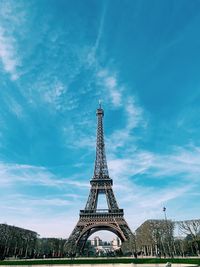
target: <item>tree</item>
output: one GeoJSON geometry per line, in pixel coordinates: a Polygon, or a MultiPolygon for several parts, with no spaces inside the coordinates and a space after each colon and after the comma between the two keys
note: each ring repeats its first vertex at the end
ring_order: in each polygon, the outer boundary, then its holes
{"type": "Polygon", "coordinates": [[[131,237],[127,240],[123,242],[121,246],[121,250],[124,255],[130,254],[132,255],[136,255],[136,242],[135,235],[131,235],[131,237]]]}
{"type": "Polygon", "coordinates": [[[64,253],[64,245],[66,241],[65,239],[53,238],[41,238],[37,240],[36,251],[36,256],[39,257],[43,257],[45,254],[45,257],[63,257],[64,253]]]}
{"type": "Polygon", "coordinates": [[[173,256],[174,252],[174,242],[173,235],[174,227],[174,223],[168,220],[146,220],[136,231],[136,236],[137,250],[142,251],[145,255],[166,256],[173,256]]]}
{"type": "Polygon", "coordinates": [[[200,253],[200,219],[196,219],[198,220],[191,220],[181,221],[177,222],[180,232],[187,236],[187,238],[191,238],[192,241],[194,245],[196,253],[199,257],[200,253]]]}
{"type": "Polygon", "coordinates": [[[38,235],[36,232],[21,228],[4,224],[0,224],[0,258],[3,259],[6,257],[13,257],[11,256],[18,257],[31,257],[35,247],[38,235]]]}

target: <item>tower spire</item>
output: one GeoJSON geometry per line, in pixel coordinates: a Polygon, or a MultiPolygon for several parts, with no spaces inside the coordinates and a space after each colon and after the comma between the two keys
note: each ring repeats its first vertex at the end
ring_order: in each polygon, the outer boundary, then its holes
{"type": "Polygon", "coordinates": [[[103,122],[104,112],[101,105],[101,101],[99,101],[99,107],[96,112],[97,118],[97,130],[96,149],[96,157],[95,161],[94,174],[93,179],[108,179],[109,177],[108,169],[107,164],[105,150],[104,137],[103,122]]]}
{"type": "Polygon", "coordinates": [[[99,98],[99,107],[101,110],[101,100],[99,98]]]}

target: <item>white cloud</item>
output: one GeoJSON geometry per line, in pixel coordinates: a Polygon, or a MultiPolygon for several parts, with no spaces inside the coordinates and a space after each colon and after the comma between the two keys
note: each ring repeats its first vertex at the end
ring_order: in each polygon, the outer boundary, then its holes
{"type": "Polygon", "coordinates": [[[138,174],[146,174],[150,177],[158,179],[165,179],[165,177],[173,177],[178,175],[180,176],[180,180],[189,179],[194,182],[198,181],[200,174],[200,164],[199,166],[200,158],[200,147],[191,146],[185,147],[176,147],[171,153],[167,154],[161,154],[155,153],[148,151],[140,151],[134,148],[130,150],[129,148],[125,149],[123,153],[123,158],[118,158],[112,155],[108,163],[111,172],[113,176],[120,176],[124,174],[125,176],[130,177],[134,176],[138,174]]]}
{"type": "Polygon", "coordinates": [[[192,186],[190,185],[186,185],[186,186],[179,188],[172,189],[171,187],[166,189],[161,189],[156,192],[156,191],[151,192],[151,194],[144,196],[140,199],[139,204],[141,207],[142,208],[157,208],[161,206],[163,204],[174,199],[176,199],[183,195],[192,189],[192,186]]]}
{"type": "MultiPolygon", "coordinates": [[[[186,148],[178,148],[171,154],[159,155],[149,152],[144,151],[138,152],[137,150],[132,154],[127,154],[124,159],[113,158],[108,162],[111,176],[114,180],[114,189],[121,208],[125,208],[125,217],[133,230],[146,219],[151,218],[162,218],[162,208],[163,206],[183,197],[187,199],[187,195],[191,193],[198,193],[198,186],[195,192],[195,185],[194,172],[197,178],[200,174],[199,166],[200,151],[199,147],[190,147],[186,148]],[[163,177],[157,177],[164,179],[170,174],[174,180],[173,175],[180,175],[179,182],[187,178],[191,183],[183,183],[184,185],[173,188],[169,185],[164,186],[158,190],[153,187],[153,183],[151,186],[142,185],[137,185],[137,180],[130,178],[145,173],[148,180],[148,175],[156,176],[158,173],[162,173],[163,177]],[[160,162],[159,166],[156,162],[160,162]]],[[[33,229],[45,236],[57,236],[64,237],[69,235],[78,220],[78,210],[84,207],[88,192],[89,186],[89,181],[80,181],[75,177],[68,179],[60,179],[54,175],[45,168],[25,165],[11,164],[1,163],[0,167],[1,185],[10,185],[14,183],[27,183],[62,188],[63,192],[59,197],[52,195],[52,198],[43,196],[38,198],[29,196],[14,195],[4,199],[1,203],[2,207],[6,209],[7,215],[1,218],[6,222],[33,229]],[[56,220],[52,219],[49,211],[58,208],[66,209],[66,214],[62,211],[56,214],[56,220]],[[76,191],[67,191],[77,187],[77,190],[85,190],[80,194],[81,198],[76,198],[76,191]],[[24,217],[24,219],[20,221],[19,216],[24,217]],[[33,218],[37,215],[38,219],[33,218]],[[22,213],[27,216],[21,216],[22,213]],[[42,227],[46,224],[46,228],[42,227]]],[[[176,219],[181,217],[172,213],[171,216],[176,219]]]]}
{"type": "Polygon", "coordinates": [[[200,175],[200,164],[199,166],[200,158],[200,149],[199,147],[191,146],[187,146],[185,147],[176,147],[172,153],[167,155],[155,155],[154,161],[152,165],[152,170],[151,170],[154,174],[155,176],[160,177],[179,175],[193,180],[194,181],[198,180],[200,175]]]}
{"type": "Polygon", "coordinates": [[[81,189],[88,186],[85,182],[83,182],[77,181],[77,176],[65,178],[60,178],[55,175],[46,168],[42,167],[28,165],[14,164],[10,164],[2,162],[0,162],[0,187],[10,187],[17,184],[31,185],[35,185],[49,187],[65,188],[66,190],[69,186],[69,185],[80,188],[81,189]]]}
{"type": "Polygon", "coordinates": [[[75,225],[78,220],[78,212],[74,217],[74,214],[70,212],[70,214],[66,209],[66,212],[64,212],[55,216],[50,215],[46,216],[42,216],[41,213],[39,216],[21,217],[22,218],[16,217],[14,218],[10,217],[6,222],[9,224],[15,225],[19,227],[21,227],[35,231],[42,237],[51,237],[64,238],[68,238],[72,231],[75,226],[75,225]]]}
{"type": "Polygon", "coordinates": [[[110,94],[112,101],[112,102],[114,105],[115,106],[120,106],[121,104],[121,93],[115,89],[110,89],[110,94]]]}
{"type": "Polygon", "coordinates": [[[9,195],[3,199],[1,199],[2,209],[6,209],[15,210],[21,213],[25,212],[24,211],[24,207],[28,208],[29,211],[43,207],[55,208],[56,207],[65,207],[69,205],[72,205],[72,200],[68,199],[66,199],[66,195],[62,197],[54,197],[48,198],[44,196],[42,196],[38,198],[27,195],[17,194],[11,195],[7,194],[9,195]],[[16,203],[17,201],[17,205],[16,207],[16,203]]]}
{"type": "Polygon", "coordinates": [[[41,85],[39,85],[41,92],[44,91],[42,95],[43,95],[43,97],[44,101],[50,104],[53,104],[57,110],[60,110],[62,107],[61,103],[65,93],[67,92],[67,87],[63,85],[60,81],[56,81],[55,83],[46,85],[47,84],[41,85]]]}
{"type": "Polygon", "coordinates": [[[6,102],[8,109],[9,107],[10,112],[11,112],[19,119],[23,118],[27,115],[26,114],[23,110],[23,108],[19,102],[19,101],[16,100],[13,96],[7,95],[5,96],[4,97],[4,98],[6,102]]]}
{"type": "Polygon", "coordinates": [[[15,40],[13,37],[7,35],[5,31],[1,26],[0,28],[0,58],[2,62],[4,70],[11,75],[11,79],[13,80],[17,80],[19,77],[19,73],[17,72],[17,68],[20,64],[20,61],[17,54],[15,40]]]}
{"type": "Polygon", "coordinates": [[[105,20],[106,10],[106,6],[104,6],[103,9],[102,14],[100,20],[100,22],[97,34],[97,38],[96,38],[94,46],[93,46],[88,54],[87,58],[87,62],[89,65],[90,66],[95,65],[97,60],[96,59],[96,54],[99,47],[100,42],[102,37],[103,31],[105,20]]]}
{"type": "Polygon", "coordinates": [[[0,183],[0,187],[3,187],[12,185],[18,183],[41,183],[45,185],[51,185],[52,181],[48,172],[45,168],[27,165],[14,164],[10,164],[2,162],[0,162],[0,174],[1,178],[0,183]]]}
{"type": "Polygon", "coordinates": [[[89,188],[90,187],[89,182],[85,182],[73,181],[67,181],[67,184],[75,186],[81,188],[85,188],[83,187],[89,188]]]}
{"type": "Polygon", "coordinates": [[[131,152],[131,156],[123,158],[116,158],[114,157],[109,160],[108,163],[109,168],[110,172],[113,177],[119,177],[123,176],[130,177],[139,174],[145,173],[152,165],[154,159],[154,155],[150,153],[146,152],[140,152],[139,154],[136,150],[131,152]]]}
{"type": "Polygon", "coordinates": [[[116,79],[115,77],[109,76],[111,77],[108,76],[105,80],[105,85],[112,89],[112,88],[116,87],[117,84],[116,79]]]}
{"type": "MultiPolygon", "coordinates": [[[[164,188],[158,188],[156,189],[151,186],[140,186],[136,184],[128,178],[126,174],[119,177],[114,177],[114,184],[113,188],[116,194],[118,202],[120,207],[125,209],[125,218],[129,224],[133,231],[135,229],[146,220],[151,218],[156,219],[164,218],[162,211],[163,205],[168,207],[179,200],[179,199],[186,198],[187,200],[187,195],[193,190],[193,186],[189,184],[182,187],[173,187],[168,186],[164,188]]],[[[175,212],[175,205],[170,214],[170,219],[172,218],[176,219],[180,216],[175,212]]]]}
{"type": "Polygon", "coordinates": [[[97,73],[97,83],[105,90],[109,97],[112,103],[115,107],[120,107],[122,103],[122,87],[119,86],[117,80],[116,76],[111,72],[107,69],[99,69],[97,73]]]}
{"type": "Polygon", "coordinates": [[[4,71],[8,73],[12,80],[16,80],[20,77],[20,73],[17,67],[21,66],[21,59],[19,51],[18,37],[24,34],[24,27],[26,24],[26,7],[18,1],[2,0],[0,4],[0,60],[2,64],[4,71]]]}
{"type": "Polygon", "coordinates": [[[130,89],[126,85],[119,82],[119,79],[116,73],[112,71],[108,68],[104,68],[98,67],[98,69],[96,72],[97,85],[99,85],[104,93],[104,99],[110,101],[115,108],[121,108],[123,113],[125,113],[126,119],[126,125],[120,129],[115,130],[112,135],[109,136],[107,141],[109,149],[109,153],[116,153],[116,150],[125,146],[131,142],[133,147],[134,143],[135,136],[133,136],[132,131],[135,128],[142,128],[146,127],[147,123],[146,119],[144,115],[144,111],[142,107],[137,103],[136,99],[133,94],[129,93],[130,89]]]}
{"type": "Polygon", "coordinates": [[[127,130],[130,130],[139,126],[143,126],[143,128],[146,124],[146,122],[143,117],[143,109],[138,105],[133,97],[128,97],[128,98],[124,104],[125,106],[125,110],[127,114],[127,130]]]}
{"type": "Polygon", "coordinates": [[[126,118],[126,123],[124,127],[120,129],[115,130],[108,138],[107,144],[108,142],[109,151],[108,149],[109,154],[114,154],[118,153],[116,152],[118,148],[123,148],[125,151],[131,142],[131,144],[132,149],[136,149],[136,135],[135,137],[132,131],[136,128],[145,128],[147,123],[144,118],[143,110],[136,102],[134,98],[129,96],[129,97],[123,99],[123,105],[126,118]]]}
{"type": "Polygon", "coordinates": [[[75,225],[76,221],[73,216],[75,210],[77,210],[76,214],[78,217],[78,210],[85,207],[83,205],[82,198],[86,201],[85,191],[88,191],[89,183],[79,181],[76,177],[64,178],[62,179],[56,176],[44,167],[40,167],[28,165],[12,164],[1,163],[0,164],[0,186],[2,194],[0,196],[0,207],[2,212],[1,217],[1,222],[5,222],[30,229],[36,231],[44,236],[54,236],[67,237],[72,229],[75,225]],[[19,189],[24,187],[28,189],[23,195],[19,189]],[[36,195],[32,190],[36,185],[38,194],[36,195]],[[45,192],[40,186],[46,187],[45,192]],[[52,213],[54,214],[54,218],[52,218],[52,213]]]}
{"type": "Polygon", "coordinates": [[[37,108],[38,105],[38,101],[41,101],[41,104],[48,108],[48,111],[55,112],[61,112],[70,111],[76,108],[77,108],[79,99],[78,96],[74,96],[70,91],[68,86],[57,77],[51,77],[50,78],[48,74],[41,77],[39,77],[34,84],[30,86],[29,91],[24,91],[23,93],[28,100],[30,104],[36,108],[37,108]]]}
{"type": "Polygon", "coordinates": [[[186,209],[183,203],[177,200],[184,199],[184,201],[189,201],[190,197],[198,199],[200,187],[199,176],[200,178],[200,169],[199,165],[200,159],[200,148],[193,146],[187,146],[182,148],[176,147],[170,154],[158,154],[148,151],[138,151],[136,148],[131,150],[128,148],[123,151],[123,158],[119,158],[112,155],[108,163],[110,175],[114,180],[114,190],[116,193],[121,208],[125,207],[125,211],[128,217],[128,221],[133,228],[137,227],[145,220],[151,218],[162,218],[162,208],[164,205],[171,206],[170,217],[176,220],[186,215],[177,212],[180,207],[186,209]],[[148,180],[151,179],[151,182],[148,186],[144,179],[148,180]],[[157,182],[162,183],[162,186],[158,186],[157,182]]]}
{"type": "Polygon", "coordinates": [[[78,219],[78,213],[74,215],[73,209],[69,209],[71,205],[74,209],[80,209],[80,201],[74,201],[69,203],[67,200],[54,198],[50,199],[36,199],[32,200],[26,197],[20,196],[14,196],[13,200],[9,198],[2,202],[1,203],[1,211],[3,212],[0,223],[5,223],[28,229],[35,231],[43,237],[54,237],[67,238],[71,232],[76,223],[78,219]],[[76,207],[74,206],[76,203],[76,207]],[[54,216],[51,215],[54,214],[54,216]]]}
{"type": "Polygon", "coordinates": [[[105,83],[105,88],[107,88],[110,95],[111,100],[114,106],[119,107],[121,104],[122,95],[120,91],[122,89],[118,88],[117,87],[117,82],[115,77],[113,76],[107,76],[104,81],[105,83]]]}

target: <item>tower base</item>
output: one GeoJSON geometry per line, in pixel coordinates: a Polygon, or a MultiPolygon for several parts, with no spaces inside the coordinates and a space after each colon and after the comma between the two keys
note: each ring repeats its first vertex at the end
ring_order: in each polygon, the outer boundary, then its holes
{"type": "Polygon", "coordinates": [[[97,211],[91,210],[80,210],[80,216],[79,220],[72,233],[67,241],[65,245],[65,250],[67,255],[69,256],[82,255],[85,244],[90,235],[91,235],[97,231],[103,230],[107,230],[112,232],[118,236],[122,242],[126,241],[134,237],[127,223],[124,218],[123,209],[119,209],[117,210],[95,210],[97,211]]]}

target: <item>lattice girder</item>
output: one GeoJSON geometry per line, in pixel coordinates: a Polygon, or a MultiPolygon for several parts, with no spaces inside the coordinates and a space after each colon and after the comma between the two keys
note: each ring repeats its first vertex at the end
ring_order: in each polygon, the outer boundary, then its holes
{"type": "Polygon", "coordinates": [[[87,210],[95,210],[97,209],[98,195],[101,194],[105,194],[106,196],[107,203],[108,207],[108,209],[115,209],[113,210],[119,209],[117,202],[115,198],[114,193],[112,189],[112,179],[107,180],[105,179],[103,180],[91,180],[91,187],[89,195],[85,208],[87,210]]]}
{"type": "Polygon", "coordinates": [[[85,216],[80,215],[80,219],[68,241],[68,245],[71,244],[67,249],[67,253],[70,255],[81,254],[84,247],[84,245],[86,241],[89,237],[91,235],[95,232],[101,230],[108,230],[114,233],[120,238],[122,242],[128,240],[132,236],[133,238],[133,235],[124,218],[123,219],[123,214],[118,214],[118,216],[112,216],[108,213],[109,214],[98,214],[96,213],[95,215],[91,215],[85,216]],[[72,234],[76,232],[76,235],[72,234]]]}
{"type": "Polygon", "coordinates": [[[91,181],[90,180],[91,187],[87,202],[84,210],[80,210],[80,217],[78,222],[69,238],[66,243],[66,253],[69,255],[81,254],[84,248],[85,243],[91,234],[96,231],[103,230],[108,230],[116,234],[120,238],[122,242],[129,239],[133,238],[133,235],[127,223],[124,218],[123,209],[120,209],[118,205],[112,188],[113,182],[109,176],[106,158],[104,141],[103,122],[103,118],[104,114],[103,110],[100,106],[97,110],[97,131],[96,154],[96,158],[95,162],[94,175],[91,181]],[[108,208],[103,210],[97,209],[98,203],[98,198],[99,194],[105,194],[107,202],[108,208]]]}
{"type": "Polygon", "coordinates": [[[96,156],[94,172],[94,179],[109,179],[109,176],[107,164],[105,150],[104,137],[103,124],[103,120],[104,112],[101,108],[97,109],[97,119],[98,117],[97,126],[97,133],[96,152],[96,156]]]}

